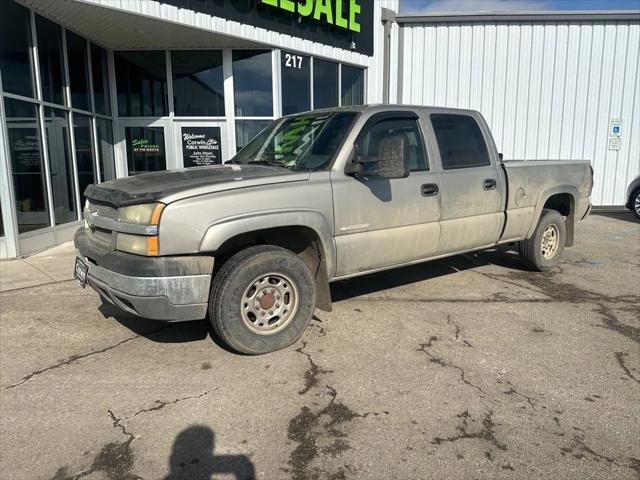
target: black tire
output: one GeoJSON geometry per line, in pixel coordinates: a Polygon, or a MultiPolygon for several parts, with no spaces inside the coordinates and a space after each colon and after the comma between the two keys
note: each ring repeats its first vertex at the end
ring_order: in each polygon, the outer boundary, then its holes
{"type": "Polygon", "coordinates": [[[629,204],[631,209],[636,217],[636,218],[640,220],[640,188],[637,188],[631,195],[630,202],[629,204]]]}
{"type": "Polygon", "coordinates": [[[226,262],[215,276],[210,294],[208,316],[217,337],[225,344],[237,352],[254,355],[268,353],[288,347],[297,341],[310,323],[315,308],[316,296],[314,278],[306,264],[297,256],[288,250],[275,246],[265,245],[249,247],[235,254],[226,262]],[[282,285],[294,293],[282,294],[282,300],[288,295],[296,299],[296,306],[288,311],[282,310],[288,314],[287,320],[279,328],[275,319],[277,331],[257,333],[260,328],[270,328],[269,323],[258,325],[262,317],[256,318],[253,310],[246,310],[253,305],[260,305],[259,296],[271,293],[271,299],[275,302],[273,290],[269,290],[269,282],[284,278],[282,285]],[[267,282],[260,286],[252,301],[245,295],[260,278],[267,278],[267,282]]]}
{"type": "MultiPolygon", "coordinates": [[[[558,262],[563,252],[566,240],[566,228],[564,220],[560,213],[554,210],[548,210],[544,209],[542,213],[537,226],[531,238],[521,241],[519,245],[519,251],[520,257],[525,265],[530,269],[536,271],[547,271],[554,267],[558,262]],[[557,241],[555,251],[548,251],[547,257],[543,253],[543,239],[545,235],[545,231],[551,226],[555,226],[555,233],[557,236],[557,241]]],[[[552,227],[549,231],[553,231],[552,227]]]]}

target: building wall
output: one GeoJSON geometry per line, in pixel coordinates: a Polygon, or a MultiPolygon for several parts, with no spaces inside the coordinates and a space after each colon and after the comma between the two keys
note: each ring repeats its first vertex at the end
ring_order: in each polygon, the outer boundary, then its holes
{"type": "Polygon", "coordinates": [[[399,94],[401,103],[467,108],[479,110],[491,126],[498,149],[509,159],[590,159],[596,174],[592,202],[596,206],[624,205],[627,185],[640,173],[640,21],[538,21],[439,23],[403,23],[401,19],[401,65],[399,94]],[[611,119],[622,119],[621,149],[616,151],[608,148],[611,119]]]}

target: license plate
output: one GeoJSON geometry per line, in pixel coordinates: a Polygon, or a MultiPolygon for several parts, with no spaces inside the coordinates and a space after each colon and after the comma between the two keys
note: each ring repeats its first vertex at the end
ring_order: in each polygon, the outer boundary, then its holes
{"type": "Polygon", "coordinates": [[[74,277],[79,283],[82,288],[85,288],[86,284],[87,277],[88,267],[80,258],[76,258],[74,272],[74,277]]]}

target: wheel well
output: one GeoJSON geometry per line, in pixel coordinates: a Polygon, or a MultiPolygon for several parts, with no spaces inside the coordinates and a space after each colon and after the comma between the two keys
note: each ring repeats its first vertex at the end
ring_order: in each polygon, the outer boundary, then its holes
{"type": "Polygon", "coordinates": [[[566,235],[566,246],[571,247],[574,242],[574,230],[575,218],[574,220],[575,202],[574,197],[569,193],[559,193],[551,196],[547,199],[543,207],[545,209],[555,210],[565,217],[566,235]]]}
{"type": "Polygon", "coordinates": [[[322,243],[317,233],[311,228],[304,226],[285,226],[258,230],[239,234],[225,241],[215,253],[216,260],[214,270],[214,275],[228,259],[239,251],[254,245],[274,245],[287,249],[299,256],[308,266],[314,276],[316,283],[317,308],[331,312],[331,300],[325,254],[322,243]]]}

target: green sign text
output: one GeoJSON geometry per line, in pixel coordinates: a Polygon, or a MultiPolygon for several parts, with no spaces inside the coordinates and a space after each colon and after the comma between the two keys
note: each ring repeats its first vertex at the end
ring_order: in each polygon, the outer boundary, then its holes
{"type": "Polygon", "coordinates": [[[296,13],[303,17],[312,17],[316,20],[320,21],[356,32],[360,32],[361,28],[359,21],[356,16],[360,14],[361,10],[360,0],[260,0],[261,3],[275,7],[285,11],[296,13]],[[345,14],[345,7],[348,8],[345,14]]]}

